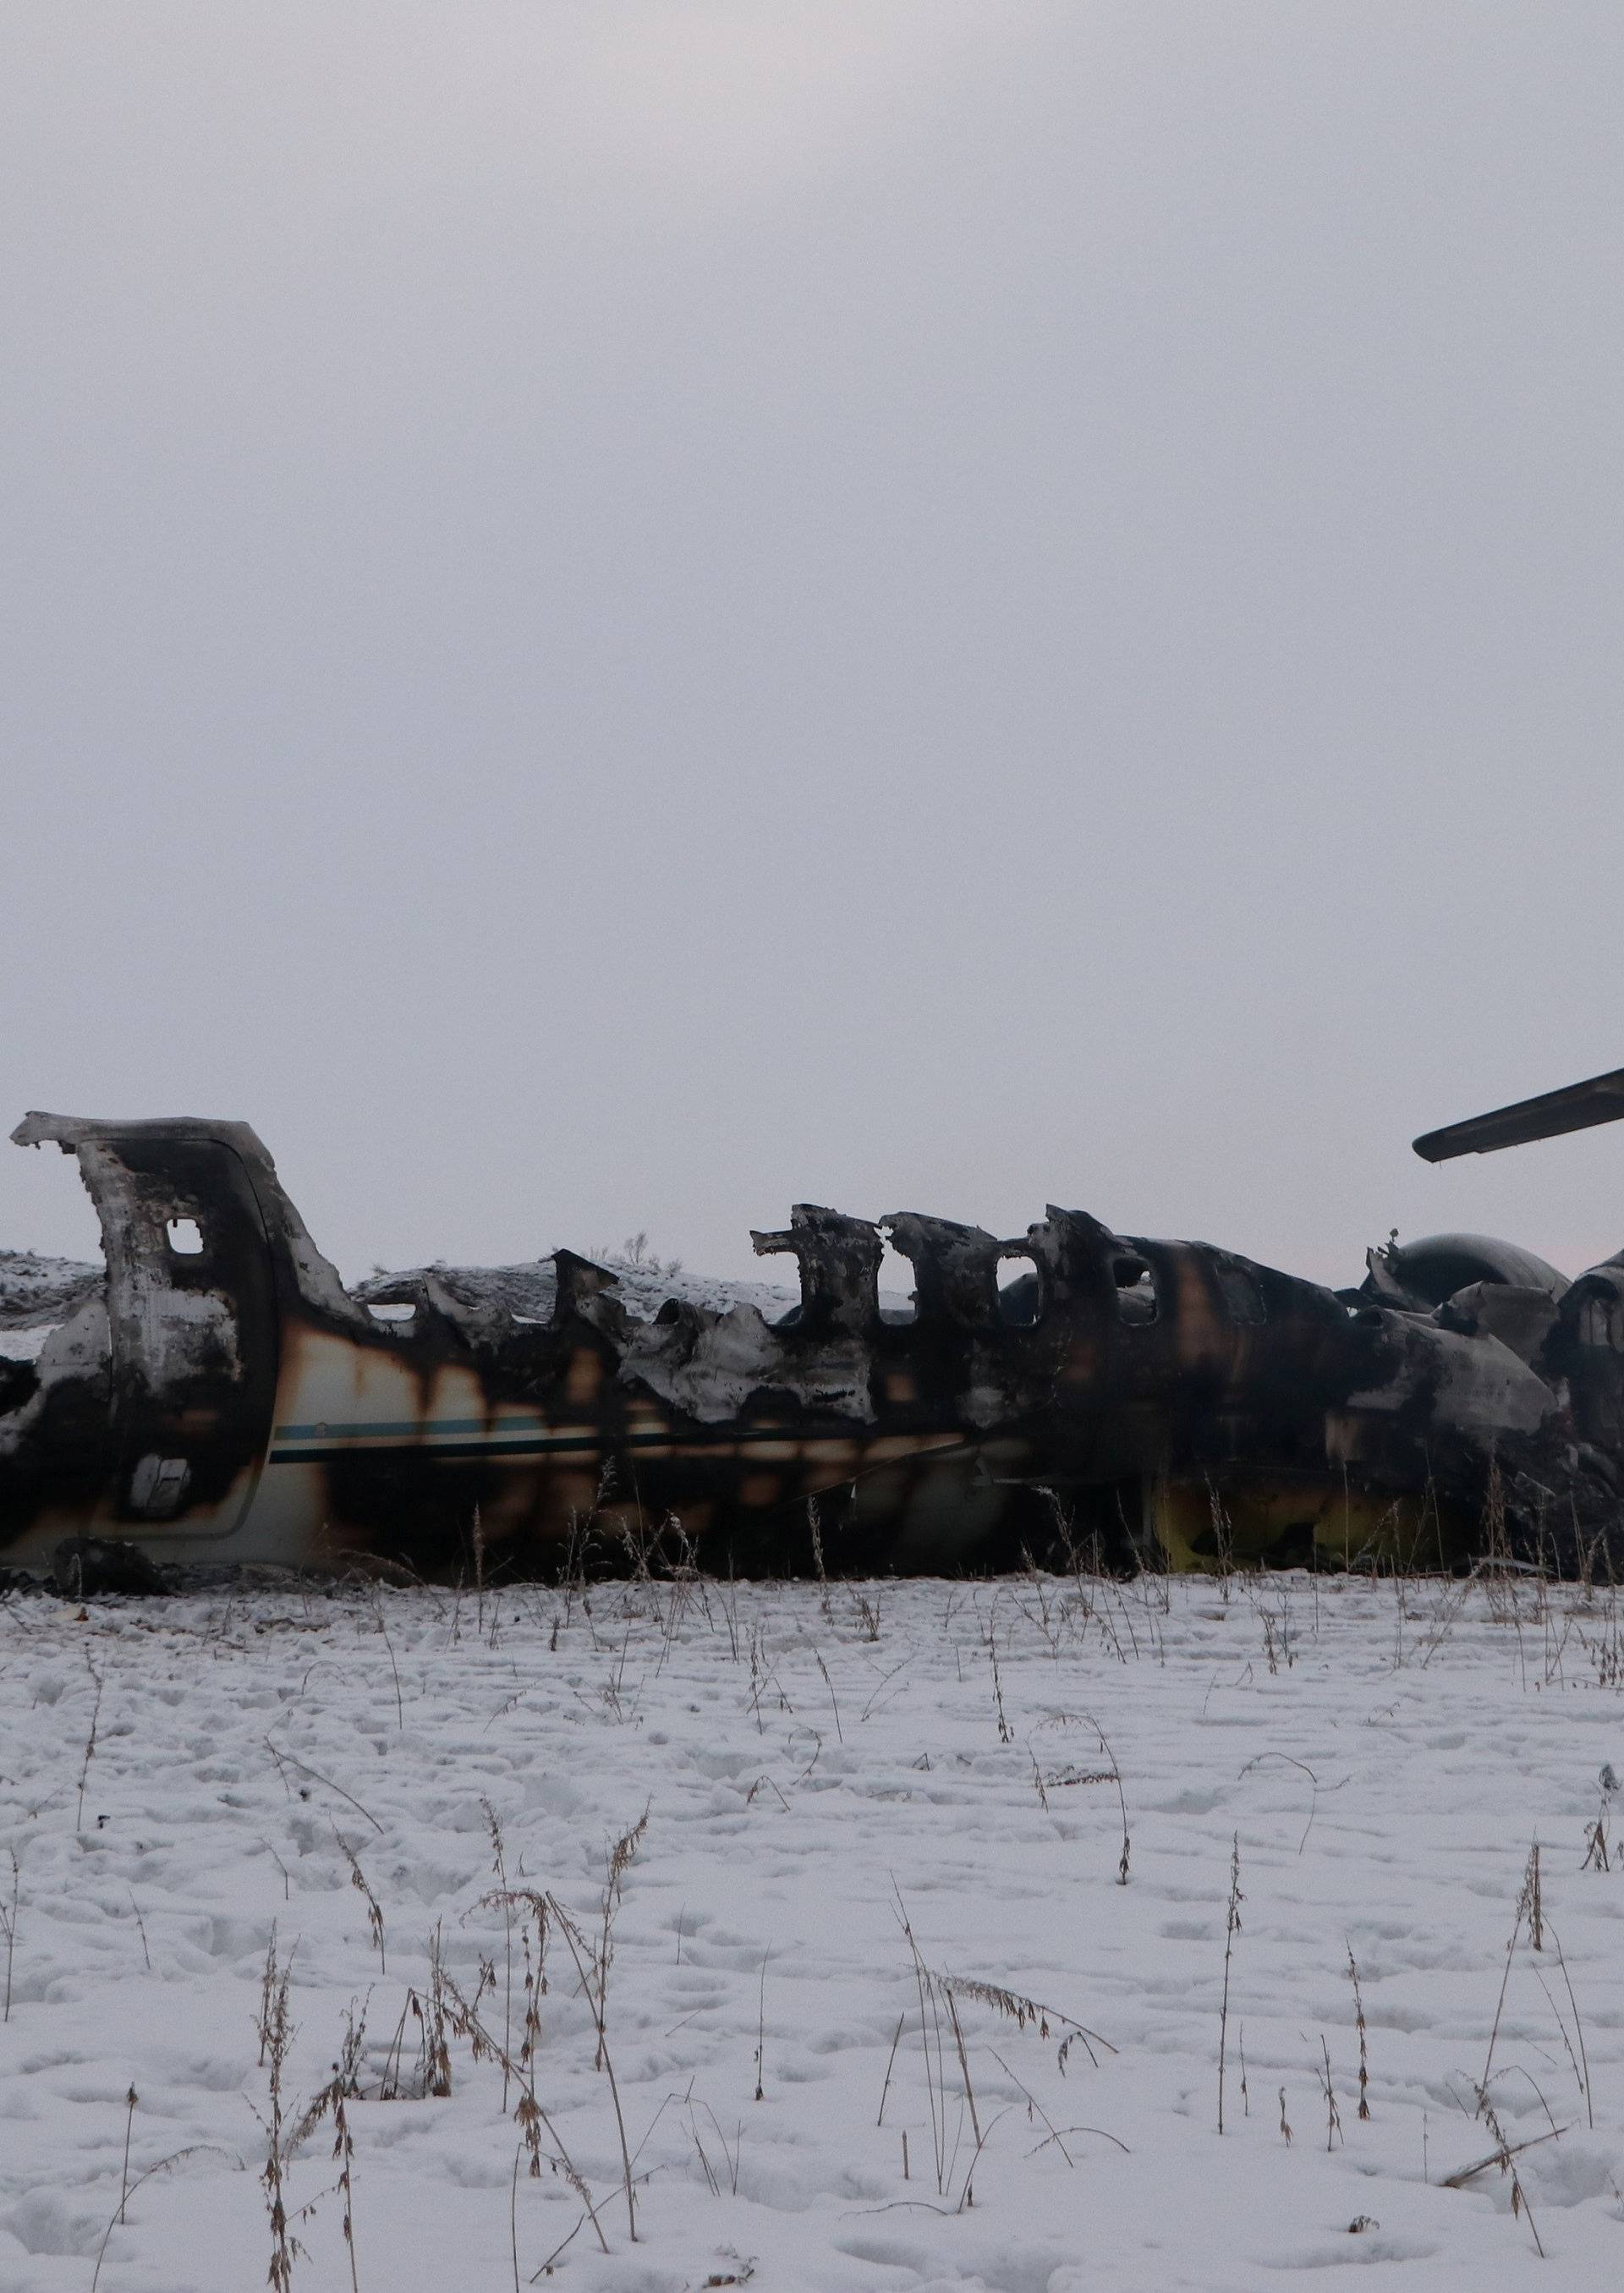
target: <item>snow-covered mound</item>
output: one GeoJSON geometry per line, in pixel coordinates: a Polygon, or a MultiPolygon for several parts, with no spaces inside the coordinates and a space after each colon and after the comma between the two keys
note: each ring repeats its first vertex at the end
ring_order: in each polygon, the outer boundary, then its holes
{"type": "Polygon", "coordinates": [[[105,1271],[100,1264],[0,1249],[0,1359],[37,1360],[53,1330],[69,1318],[81,1304],[102,1291],[105,1271]]]}
{"type": "Polygon", "coordinates": [[[102,1264],[0,1249],[0,1329],[27,1329],[59,1324],[100,1288],[105,1276],[102,1264]]]}
{"type": "MultiPolygon", "coordinates": [[[[616,1277],[615,1297],[634,1318],[653,1321],[667,1299],[677,1298],[722,1314],[741,1303],[754,1306],[768,1322],[777,1321],[799,1304],[799,1288],[754,1281],[729,1281],[614,1254],[595,1256],[592,1261],[616,1277]]],[[[443,1265],[379,1273],[352,1287],[352,1294],[363,1303],[381,1302],[407,1292],[411,1284],[430,1276],[459,1300],[471,1306],[503,1306],[524,1321],[550,1319],[556,1298],[556,1272],[551,1256],[532,1261],[492,1268],[449,1268],[443,1265]]]]}
{"type": "MultiPolygon", "coordinates": [[[[102,1265],[21,1252],[0,1251],[0,1357],[34,1359],[53,1329],[102,1288],[105,1277],[102,1265]]],[[[535,1260],[488,1268],[451,1268],[443,1264],[398,1270],[382,1270],[349,1288],[360,1303],[380,1304],[409,1294],[413,1285],[429,1277],[469,1307],[504,1307],[522,1322],[546,1323],[553,1313],[556,1292],[556,1268],[549,1255],[535,1260]]],[[[593,1259],[616,1278],[615,1296],[635,1320],[653,1321],[667,1299],[678,1298],[721,1315],[740,1305],[752,1306],[769,1323],[778,1322],[800,1305],[799,1286],[711,1276],[616,1253],[593,1259]]],[[[881,1312],[906,1318],[910,1301],[898,1292],[881,1292],[881,1312]]]]}

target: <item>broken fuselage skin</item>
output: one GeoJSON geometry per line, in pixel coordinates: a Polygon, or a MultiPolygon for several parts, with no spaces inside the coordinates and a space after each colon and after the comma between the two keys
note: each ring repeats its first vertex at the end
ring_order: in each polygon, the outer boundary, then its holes
{"type": "Polygon", "coordinates": [[[1491,1480],[1520,1530],[1552,1528],[1577,1479],[1604,1507],[1624,1435],[1624,1270],[1604,1267],[1571,1288],[1537,1261],[1464,1238],[1443,1274],[1407,1252],[1374,1253],[1364,1289],[1339,1294],[1202,1244],[1120,1237],[1086,1214],[1053,1208],[1019,1241],[909,1212],[874,1224],[805,1204],[754,1247],[798,1260],[800,1307],[776,1325],[747,1303],[719,1311],[673,1296],[649,1319],[629,1313],[608,1269],[558,1251],[547,1319],[527,1319],[454,1270],[432,1269],[361,1302],[317,1250],[248,1126],[194,1120],[116,1122],[29,1114],[13,1138],[75,1154],[101,1220],[107,1275],[44,1340],[34,1360],[0,1357],[0,1558],[40,1569],[68,1535],[134,1540],[161,1562],[337,1567],[362,1553],[443,1576],[478,1566],[523,1574],[636,1561],[655,1546],[724,1571],[943,1570],[1098,1553],[1113,1564],[1225,1565],[1229,1559],[1450,1561],[1470,1544],[1491,1480]],[[878,1299],[883,1228],[915,1273],[913,1317],[884,1317],[878,1299]],[[1002,1267],[1028,1260],[1024,1280],[1001,1290],[1002,1267]]]}

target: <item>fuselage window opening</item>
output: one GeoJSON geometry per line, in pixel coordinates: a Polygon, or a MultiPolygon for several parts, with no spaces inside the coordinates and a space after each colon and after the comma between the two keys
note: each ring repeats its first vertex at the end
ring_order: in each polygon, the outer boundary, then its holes
{"type": "Polygon", "coordinates": [[[1011,1254],[1000,1260],[998,1268],[998,1309],[1001,1320],[1008,1326],[1030,1327],[1040,1320],[1043,1305],[1043,1291],[1041,1275],[1036,1261],[1027,1254],[1011,1254]]]}
{"type": "Polygon", "coordinates": [[[1123,1322],[1133,1325],[1146,1325],[1155,1322],[1160,1310],[1155,1273],[1148,1261],[1136,1253],[1122,1252],[1113,1259],[1113,1272],[1118,1316],[1123,1322]]]}
{"type": "Polygon", "coordinates": [[[178,1256],[194,1256],[202,1254],[204,1247],[202,1230],[197,1220],[190,1218],[171,1218],[166,1223],[166,1237],[170,1252],[178,1256]]]}
{"type": "Polygon", "coordinates": [[[415,1303],[389,1301],[368,1304],[367,1309],[371,1317],[382,1323],[396,1325],[409,1324],[415,1319],[417,1310],[415,1303]]]}
{"type": "Polygon", "coordinates": [[[917,1320],[917,1301],[914,1292],[915,1276],[913,1262],[887,1243],[878,1271],[878,1297],[880,1319],[886,1324],[902,1325],[917,1320]]]}

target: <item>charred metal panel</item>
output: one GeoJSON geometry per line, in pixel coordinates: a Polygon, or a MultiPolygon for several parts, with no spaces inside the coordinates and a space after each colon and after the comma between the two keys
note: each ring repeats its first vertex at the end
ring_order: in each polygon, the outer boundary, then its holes
{"type": "Polygon", "coordinates": [[[996,1318],[999,1262],[1007,1253],[1005,1245],[983,1229],[911,1212],[897,1212],[881,1220],[898,1253],[912,1263],[916,1317],[928,1322],[944,1321],[965,1328],[988,1327],[996,1318]]]}
{"type": "Polygon", "coordinates": [[[1366,1295],[1409,1310],[1432,1311],[1466,1286],[1479,1284],[1505,1284],[1542,1292],[1559,1300],[1569,1286],[1566,1277],[1535,1254],[1494,1238],[1473,1234],[1449,1233],[1401,1245],[1395,1242],[1367,1252],[1366,1295]]]}
{"type": "Polygon", "coordinates": [[[800,1267],[801,1299],[795,1326],[818,1337],[835,1330],[862,1335],[869,1332],[879,1319],[878,1272],[884,1247],[875,1226],[814,1204],[793,1205],[788,1231],[751,1234],[756,1254],[792,1253],[800,1267]]]}
{"type": "MultiPolygon", "coordinates": [[[[92,1379],[105,1390],[104,1416],[94,1447],[95,1497],[81,1490],[84,1527],[107,1530],[185,1520],[191,1534],[230,1537],[252,1499],[274,1386],[280,1314],[264,1228],[250,1178],[231,1143],[199,1124],[103,1125],[31,1115],[13,1136],[20,1145],[54,1143],[79,1158],[80,1172],[98,1211],[106,1257],[105,1300],[84,1306],[68,1329],[77,1332],[77,1352],[106,1351],[92,1379]]],[[[48,1418],[56,1392],[80,1382],[61,1349],[46,1349],[39,1364],[42,1401],[48,1418]]],[[[50,1505],[49,1486],[34,1493],[50,1505]]]]}

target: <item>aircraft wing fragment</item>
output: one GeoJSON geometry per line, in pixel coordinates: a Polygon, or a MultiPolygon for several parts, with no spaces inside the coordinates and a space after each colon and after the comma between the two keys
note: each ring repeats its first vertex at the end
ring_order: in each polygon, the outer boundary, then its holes
{"type": "Polygon", "coordinates": [[[1619,1069],[1424,1134],[1413,1140],[1414,1151],[1424,1159],[1435,1163],[1470,1153],[1482,1154],[1564,1134],[1624,1118],[1624,1069],[1619,1069]]]}

